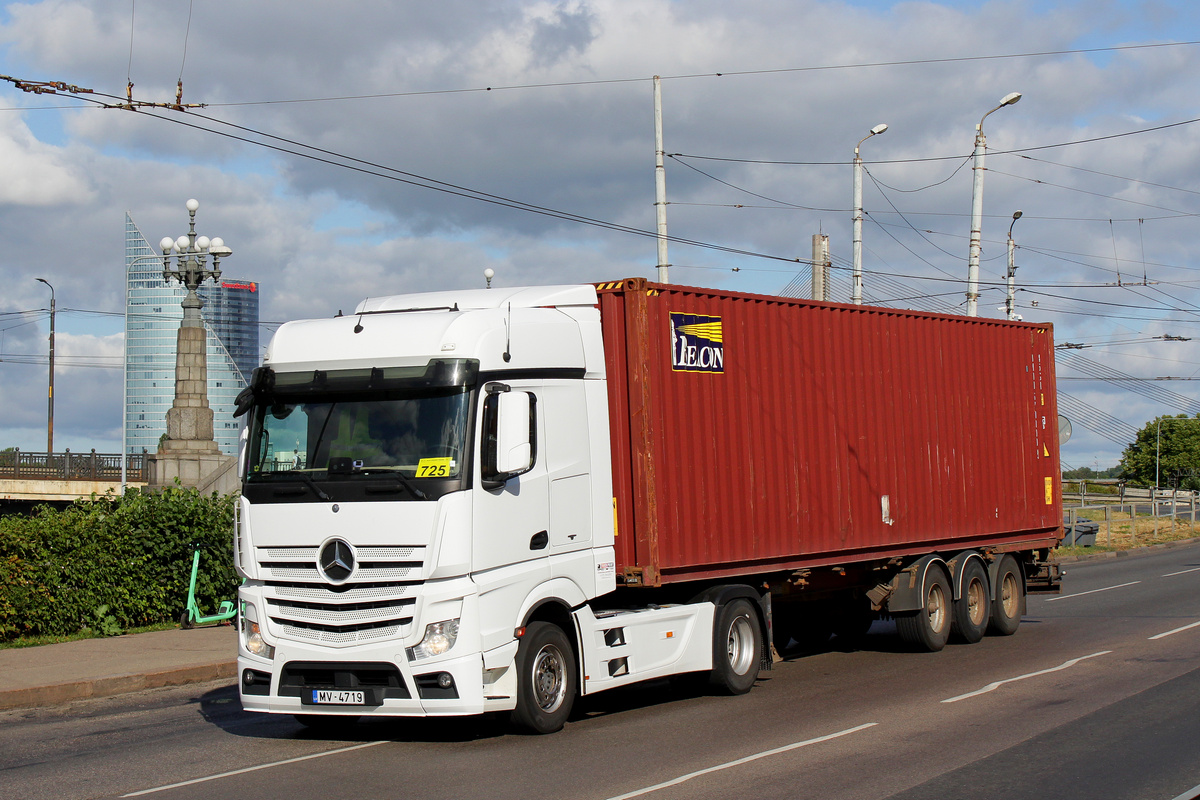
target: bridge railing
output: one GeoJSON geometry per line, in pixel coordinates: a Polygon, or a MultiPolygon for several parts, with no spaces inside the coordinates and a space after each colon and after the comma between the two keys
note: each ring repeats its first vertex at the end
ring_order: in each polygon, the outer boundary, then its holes
{"type": "MultiPolygon", "coordinates": [[[[15,449],[0,451],[0,478],[54,480],[121,480],[122,467],[121,454],[98,453],[93,449],[88,453],[72,453],[69,449],[60,453],[26,452],[15,449]]],[[[126,480],[130,482],[145,482],[145,454],[131,454],[127,456],[126,480]]]]}

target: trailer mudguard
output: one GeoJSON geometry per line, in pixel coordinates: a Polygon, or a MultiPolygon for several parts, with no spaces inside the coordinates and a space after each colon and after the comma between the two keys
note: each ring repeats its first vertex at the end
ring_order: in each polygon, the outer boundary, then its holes
{"type": "Polygon", "coordinates": [[[886,606],[889,613],[900,613],[919,610],[925,607],[925,601],[923,589],[925,577],[931,565],[938,564],[948,568],[945,560],[935,554],[929,554],[920,558],[901,569],[892,579],[886,601],[886,606]]]}
{"type": "Polygon", "coordinates": [[[960,599],[962,588],[962,577],[969,562],[973,559],[977,559],[989,577],[988,591],[990,597],[995,585],[995,576],[991,567],[977,550],[964,550],[952,558],[947,564],[952,583],[952,595],[954,600],[960,599]]]}

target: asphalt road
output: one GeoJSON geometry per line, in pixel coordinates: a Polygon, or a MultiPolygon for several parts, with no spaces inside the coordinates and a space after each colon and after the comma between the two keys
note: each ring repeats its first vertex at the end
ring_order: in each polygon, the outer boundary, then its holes
{"type": "Polygon", "coordinates": [[[1174,800],[1200,795],[1200,544],[1069,565],[1064,595],[1030,597],[1029,614],[1016,635],[949,647],[937,654],[906,652],[889,623],[876,623],[862,649],[789,658],[763,677],[749,696],[713,698],[662,681],[587,699],[563,732],[547,737],[516,736],[497,718],[362,723],[335,740],[320,738],[288,719],[241,712],[234,687],[220,684],[146,693],[46,710],[0,714],[0,795],[6,798],[86,798],[130,795],[166,800],[221,797],[272,798],[385,797],[424,798],[648,798],[652,800],[771,798],[1128,798],[1174,800]]]}

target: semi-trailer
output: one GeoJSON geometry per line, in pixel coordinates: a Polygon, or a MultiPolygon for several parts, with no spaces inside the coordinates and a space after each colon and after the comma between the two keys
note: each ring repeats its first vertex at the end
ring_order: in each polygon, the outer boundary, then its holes
{"type": "Polygon", "coordinates": [[[245,580],[239,592],[239,668],[242,705],[246,710],[292,714],[311,726],[364,716],[441,716],[509,712],[519,725],[542,734],[562,728],[577,697],[653,678],[699,673],[719,692],[745,693],[772,663],[772,651],[861,636],[875,619],[892,618],[899,636],[925,651],[1017,630],[1028,591],[1058,591],[1061,575],[1050,554],[1063,536],[1051,326],[683,287],[632,279],[613,283],[436,292],[366,299],[352,315],[287,323],[278,329],[238,406],[247,416],[239,462],[243,483],[234,540],[235,565],[245,580]]]}

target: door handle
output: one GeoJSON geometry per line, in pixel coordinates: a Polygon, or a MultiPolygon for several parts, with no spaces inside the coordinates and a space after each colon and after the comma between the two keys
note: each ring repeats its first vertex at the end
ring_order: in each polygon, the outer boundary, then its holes
{"type": "Polygon", "coordinates": [[[532,536],[530,543],[530,550],[539,550],[544,549],[548,546],[549,540],[548,532],[544,530],[532,536]]]}

